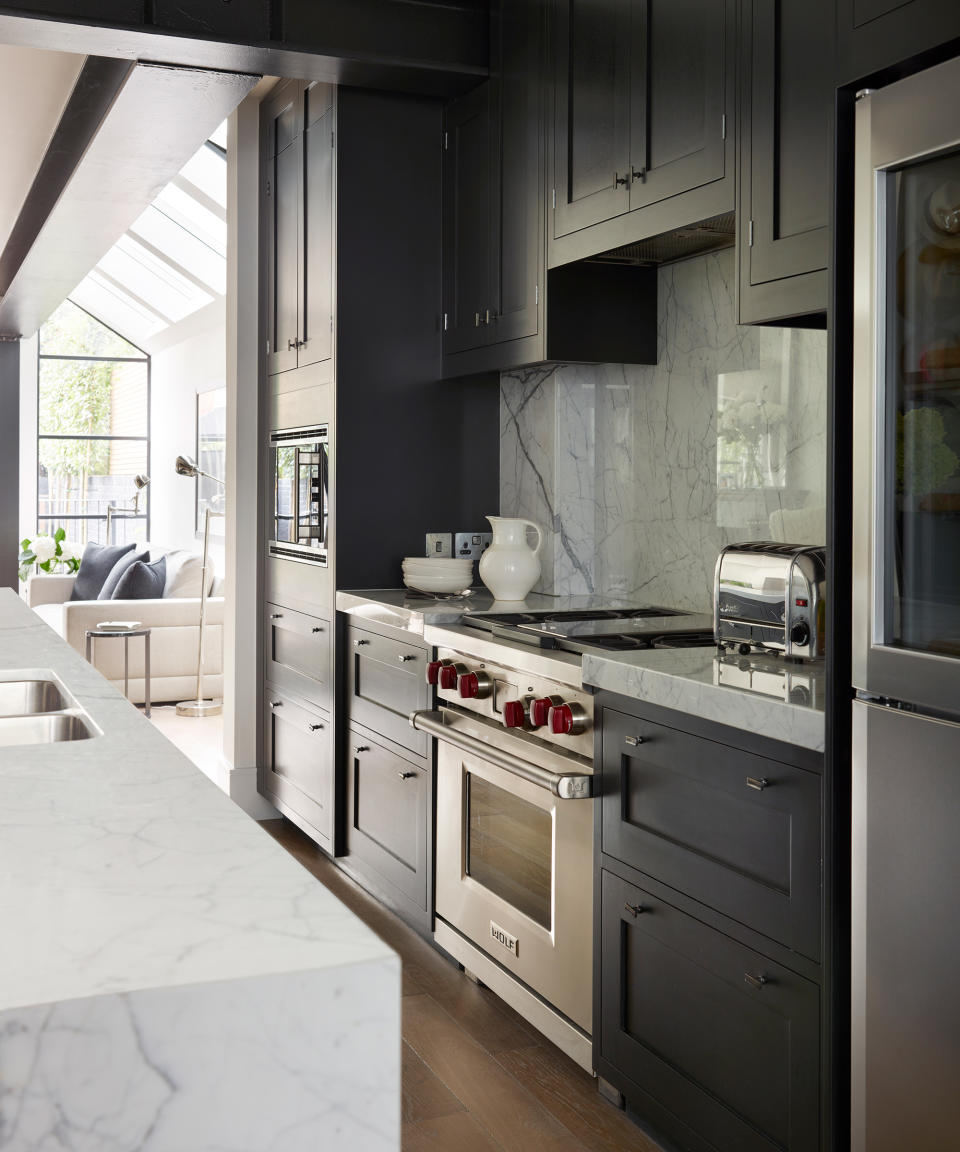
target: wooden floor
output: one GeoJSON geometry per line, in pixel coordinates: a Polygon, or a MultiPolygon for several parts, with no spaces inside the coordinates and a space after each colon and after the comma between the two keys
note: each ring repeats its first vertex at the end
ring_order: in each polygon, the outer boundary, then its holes
{"type": "Polygon", "coordinates": [[[597,1093],[596,1082],[487,989],[473,984],[459,969],[344,875],[300,830],[284,819],[261,825],[401,956],[403,968],[403,1039],[402,1104],[403,1152],[660,1152],[657,1145],[597,1093]]]}

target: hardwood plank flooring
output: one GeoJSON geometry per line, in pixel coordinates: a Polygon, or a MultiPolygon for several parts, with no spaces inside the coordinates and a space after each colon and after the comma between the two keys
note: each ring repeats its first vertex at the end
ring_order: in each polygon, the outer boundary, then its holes
{"type": "Polygon", "coordinates": [[[598,1093],[593,1080],[489,990],[472,982],[453,964],[349,878],[288,820],[265,821],[261,826],[401,956],[403,968],[403,1152],[653,1152],[659,1147],[598,1093]]]}

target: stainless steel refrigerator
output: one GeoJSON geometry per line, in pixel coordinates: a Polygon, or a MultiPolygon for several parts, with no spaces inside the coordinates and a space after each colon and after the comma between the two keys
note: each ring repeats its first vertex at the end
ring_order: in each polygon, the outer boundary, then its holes
{"type": "Polygon", "coordinates": [[[857,107],[854,355],[855,471],[854,513],[852,933],[852,1152],[953,1152],[960,1147],[960,61],[952,61],[860,97],[857,107]]]}

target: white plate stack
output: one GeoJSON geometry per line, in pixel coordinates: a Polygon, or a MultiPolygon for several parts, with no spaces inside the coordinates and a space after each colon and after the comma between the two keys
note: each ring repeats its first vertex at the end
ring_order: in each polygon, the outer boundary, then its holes
{"type": "Polygon", "coordinates": [[[473,580],[473,562],[471,558],[407,557],[403,561],[403,581],[406,586],[431,594],[455,594],[470,588],[473,580]]]}

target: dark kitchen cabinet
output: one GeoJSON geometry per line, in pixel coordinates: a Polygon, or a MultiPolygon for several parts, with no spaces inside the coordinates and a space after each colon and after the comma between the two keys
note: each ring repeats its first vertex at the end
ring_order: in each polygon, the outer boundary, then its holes
{"type": "Polygon", "coordinates": [[[542,85],[543,7],[537,0],[494,5],[491,17],[492,68],[490,80],[446,108],[444,136],[444,357],[447,376],[489,367],[510,366],[540,331],[540,288],[543,266],[543,90],[542,85]],[[483,356],[464,357],[462,353],[487,348],[483,356]]]}
{"type": "Polygon", "coordinates": [[[554,267],[734,211],[733,131],[736,13],[732,0],[606,0],[601,5],[583,0],[558,0],[553,7],[554,111],[549,266],[554,267]]]}
{"type": "Polygon", "coordinates": [[[333,851],[334,827],[334,802],[333,735],[330,714],[323,710],[310,708],[266,684],[264,694],[264,755],[258,781],[259,790],[285,815],[305,830],[319,844],[328,851],[333,851]]]}
{"type": "Polygon", "coordinates": [[[813,325],[825,325],[832,177],[831,157],[834,91],[834,42],[831,34],[834,5],[827,0],[742,0],[740,31],[740,77],[738,247],[738,314],[740,323],[788,322],[803,318],[813,325]]]}
{"type": "Polygon", "coordinates": [[[428,649],[401,639],[351,625],[345,631],[345,695],[351,723],[359,723],[422,757],[428,754],[428,737],[410,726],[408,719],[410,712],[428,707],[430,689],[425,680],[428,649]]]}
{"type": "Polygon", "coordinates": [[[860,82],[887,83],[911,70],[946,59],[960,52],[960,7],[955,0],[839,0],[836,9],[838,48],[836,77],[839,84],[860,82]]]}
{"type": "Polygon", "coordinates": [[[632,1103],[650,1099],[678,1122],[672,1137],[684,1149],[737,1149],[743,1152],[812,1152],[819,1148],[819,989],[816,984],[685,913],[658,896],[604,870],[601,880],[601,1026],[603,1041],[600,1075],[607,1075],[606,1062],[614,1065],[632,1103]]]}
{"type": "Polygon", "coordinates": [[[717,1149],[813,1151],[828,1146],[830,1084],[822,1051],[829,1028],[824,992],[823,755],[602,691],[597,697],[599,779],[596,829],[594,1053],[598,1074],[625,1096],[629,1108],[686,1152],[712,1152],[717,1149]]]}
{"type": "Polygon", "coordinates": [[[330,85],[287,82],[264,105],[262,124],[268,140],[264,195],[267,242],[267,357],[269,375],[331,360],[333,340],[333,191],[334,119],[333,89],[330,85]]]}
{"type": "Polygon", "coordinates": [[[265,674],[267,681],[283,691],[292,693],[310,704],[329,709],[332,703],[333,665],[332,661],[333,639],[329,620],[298,612],[284,606],[268,603],[266,607],[265,632],[265,647],[266,651],[265,674]]]}

